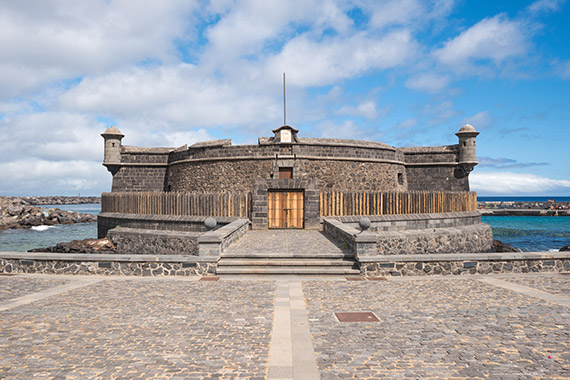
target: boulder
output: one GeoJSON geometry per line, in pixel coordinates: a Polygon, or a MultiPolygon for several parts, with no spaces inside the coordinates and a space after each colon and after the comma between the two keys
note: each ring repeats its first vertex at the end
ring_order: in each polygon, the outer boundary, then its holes
{"type": "Polygon", "coordinates": [[[66,253],[88,253],[111,254],[116,253],[116,247],[111,241],[106,238],[100,239],[92,239],[76,240],[69,242],[61,242],[52,247],[30,249],[28,252],[43,252],[66,253]]]}
{"type": "Polygon", "coordinates": [[[493,252],[522,252],[520,249],[506,243],[504,243],[498,240],[494,240],[493,243],[493,247],[492,245],[493,252]]]}
{"type": "Polygon", "coordinates": [[[565,251],[570,251],[570,244],[567,245],[559,249],[561,250],[558,250],[562,252],[565,251]]]}

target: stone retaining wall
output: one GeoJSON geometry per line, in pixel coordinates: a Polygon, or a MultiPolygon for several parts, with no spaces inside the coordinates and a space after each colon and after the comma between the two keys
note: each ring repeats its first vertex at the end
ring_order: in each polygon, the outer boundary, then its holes
{"type": "MultiPolygon", "coordinates": [[[[481,213],[478,211],[466,211],[464,212],[429,213],[419,214],[385,215],[375,215],[367,216],[371,222],[370,231],[377,232],[384,232],[410,230],[442,228],[451,228],[481,224],[481,213]]],[[[340,221],[357,229],[359,221],[362,216],[345,216],[343,217],[334,217],[340,221]]]]}
{"type": "Polygon", "coordinates": [[[9,253],[3,252],[0,257],[0,273],[6,274],[15,273],[67,274],[72,275],[114,275],[137,276],[180,276],[211,275],[215,273],[217,262],[201,261],[197,258],[189,259],[182,256],[168,256],[132,255],[114,255],[80,254],[72,255],[68,254],[38,253],[33,255],[25,253],[9,253]]]}
{"type": "Polygon", "coordinates": [[[550,254],[530,253],[462,254],[431,255],[429,256],[419,255],[391,256],[387,257],[363,259],[360,263],[361,273],[368,276],[403,276],[448,275],[489,274],[510,273],[566,272],[570,271],[570,252],[559,252],[550,254]]]}
{"type": "Polygon", "coordinates": [[[323,231],[336,240],[352,248],[355,253],[360,250],[368,255],[403,255],[449,253],[474,252],[488,252],[492,251],[493,236],[490,226],[480,222],[480,214],[476,212],[463,212],[459,213],[394,215],[378,216],[370,216],[371,224],[370,230],[363,233],[357,228],[360,217],[356,216],[324,218],[323,231]],[[376,250],[372,249],[368,244],[366,249],[357,246],[357,239],[361,239],[363,244],[369,242],[370,238],[363,235],[376,235],[376,250]]]}
{"type": "Polygon", "coordinates": [[[477,225],[448,228],[431,229],[409,230],[397,232],[378,233],[377,247],[379,255],[431,254],[438,253],[481,252],[490,252],[492,248],[493,237],[491,229],[489,225],[481,223],[477,225]]]}
{"type": "MultiPolygon", "coordinates": [[[[117,227],[154,230],[195,232],[205,232],[207,229],[204,224],[206,216],[186,216],[164,215],[131,214],[113,213],[100,213],[98,216],[98,238],[102,238],[106,236],[107,232],[112,229],[117,227]]],[[[215,219],[219,225],[229,224],[237,219],[236,217],[216,217],[215,219]]]]}
{"type": "Polygon", "coordinates": [[[126,228],[116,228],[109,231],[107,236],[117,248],[117,253],[133,255],[140,254],[169,255],[193,255],[197,256],[199,252],[198,242],[199,232],[162,231],[126,228]]]}

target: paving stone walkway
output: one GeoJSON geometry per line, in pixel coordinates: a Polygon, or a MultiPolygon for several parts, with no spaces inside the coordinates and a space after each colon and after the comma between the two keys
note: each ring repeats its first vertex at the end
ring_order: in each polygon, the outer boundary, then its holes
{"type": "Polygon", "coordinates": [[[303,230],[273,230],[255,231],[250,231],[239,240],[231,245],[224,251],[223,255],[240,254],[277,254],[280,256],[301,256],[305,255],[310,256],[333,253],[344,254],[348,254],[348,250],[343,248],[319,231],[303,230]]]}
{"type": "Polygon", "coordinates": [[[391,278],[385,281],[348,281],[343,278],[223,278],[218,281],[201,281],[197,279],[24,275],[0,277],[0,379],[317,379],[570,379],[570,277],[559,274],[525,274],[492,276],[391,278]],[[373,312],[380,322],[339,322],[334,312],[373,312]]]}

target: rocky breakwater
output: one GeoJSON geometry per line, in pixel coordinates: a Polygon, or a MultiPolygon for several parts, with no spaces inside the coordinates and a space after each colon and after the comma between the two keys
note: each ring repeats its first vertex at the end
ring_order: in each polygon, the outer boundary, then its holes
{"type": "Polygon", "coordinates": [[[76,240],[69,242],[61,242],[51,247],[30,249],[28,252],[42,252],[65,253],[87,253],[110,254],[116,253],[116,246],[111,241],[106,238],[100,239],[92,239],[76,240]]]}
{"type": "Polygon", "coordinates": [[[546,202],[516,201],[482,201],[478,202],[478,207],[483,215],[526,216],[570,216],[570,202],[550,200],[546,202]]]}
{"type": "Polygon", "coordinates": [[[67,211],[54,208],[43,208],[33,205],[27,200],[23,198],[13,197],[0,197],[0,231],[10,229],[27,228],[60,224],[88,223],[96,221],[96,216],[88,214],[67,211]]]}
{"type": "Polygon", "coordinates": [[[61,205],[84,204],[99,204],[101,201],[100,197],[91,196],[87,197],[75,196],[32,196],[28,197],[18,197],[13,199],[21,199],[27,202],[32,205],[61,205]]]}

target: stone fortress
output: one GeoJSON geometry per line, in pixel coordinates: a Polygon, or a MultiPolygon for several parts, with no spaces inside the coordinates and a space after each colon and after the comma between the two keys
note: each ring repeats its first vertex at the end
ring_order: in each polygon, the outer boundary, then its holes
{"type": "Polygon", "coordinates": [[[359,268],[378,269],[378,264],[366,264],[386,255],[471,252],[486,252],[492,248],[492,234],[489,226],[482,223],[476,207],[476,194],[469,191],[469,174],[477,164],[476,151],[476,138],[479,133],[471,125],[465,125],[456,134],[459,144],[446,146],[397,148],[378,142],[325,138],[302,138],[296,128],[286,125],[273,130],[272,137],[260,137],[256,145],[233,145],[229,139],[203,142],[176,148],[145,148],[122,145],[123,134],[113,125],[102,134],[105,142],[104,166],[113,174],[112,191],[102,195],[102,212],[99,216],[99,237],[107,236],[117,243],[119,249],[133,253],[193,255],[217,263],[223,256],[224,250],[249,230],[286,229],[320,230],[345,249],[357,261],[359,268]],[[207,217],[215,217],[217,227],[210,231],[203,225],[207,217]],[[236,194],[245,196],[244,203],[236,198],[236,194]]]}

